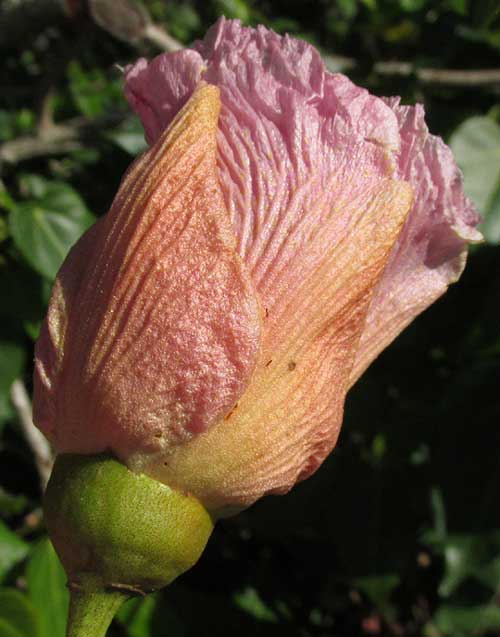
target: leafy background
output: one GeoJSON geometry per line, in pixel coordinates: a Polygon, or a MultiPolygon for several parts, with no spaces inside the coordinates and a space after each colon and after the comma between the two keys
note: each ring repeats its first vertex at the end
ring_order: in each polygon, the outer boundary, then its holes
{"type": "Polygon", "coordinates": [[[343,432],[337,449],[315,476],[285,497],[265,499],[241,515],[220,524],[198,566],[160,594],[126,604],[109,632],[116,637],[204,637],[221,635],[324,636],[379,635],[445,637],[500,635],[500,509],[497,496],[500,485],[500,247],[500,9],[497,0],[261,0],[146,0],[141,6],[128,0],[65,0],[4,0],[0,4],[1,91],[0,98],[0,574],[0,637],[63,637],[67,599],[64,576],[44,531],[39,475],[10,396],[12,381],[21,380],[30,391],[33,348],[55,273],[72,243],[109,205],[126,166],[144,146],[141,129],[123,101],[119,68],[141,55],[155,55],[165,43],[165,31],[185,45],[197,37],[221,14],[305,38],[319,46],[330,68],[346,70],[358,82],[378,94],[400,94],[405,103],[424,102],[430,129],[450,142],[465,174],[465,187],[483,213],[486,243],[474,249],[461,282],[417,320],[375,363],[349,396],[343,432]],[[496,79],[472,83],[467,75],[452,81],[447,70],[496,69],[496,79]],[[445,72],[429,79],[428,68],[445,72]]]}

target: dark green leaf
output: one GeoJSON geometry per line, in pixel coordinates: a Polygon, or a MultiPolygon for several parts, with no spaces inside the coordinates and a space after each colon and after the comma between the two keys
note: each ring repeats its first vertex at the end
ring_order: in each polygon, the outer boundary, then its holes
{"type": "Polygon", "coordinates": [[[439,609],[433,619],[433,622],[443,634],[452,637],[459,637],[463,635],[467,637],[474,634],[479,634],[483,631],[500,629],[500,607],[489,605],[481,605],[470,607],[444,606],[439,609]]]}
{"type": "Polygon", "coordinates": [[[148,637],[151,633],[151,626],[152,616],[158,601],[153,595],[142,600],[131,600],[128,604],[124,606],[120,612],[120,620],[127,628],[127,632],[130,637],[148,637]]]}
{"type": "Polygon", "coordinates": [[[0,485],[0,515],[5,518],[21,514],[22,512],[26,510],[28,503],[28,499],[23,495],[16,495],[6,492],[0,485]]]}
{"type": "Polygon", "coordinates": [[[262,622],[269,622],[274,623],[278,621],[277,615],[272,609],[267,606],[260,596],[257,590],[248,586],[243,591],[235,593],[233,598],[235,603],[240,609],[245,611],[256,619],[262,622]]]}
{"type": "Polygon", "coordinates": [[[0,521],[0,582],[12,567],[23,559],[27,554],[29,549],[29,545],[21,539],[7,527],[4,523],[0,521]]]}
{"type": "Polygon", "coordinates": [[[353,583],[379,610],[385,613],[391,610],[390,603],[390,598],[395,589],[399,584],[399,577],[394,574],[387,574],[385,575],[376,575],[357,578],[353,583]]]}
{"type": "Polygon", "coordinates": [[[83,233],[96,219],[87,209],[79,195],[69,185],[59,182],[38,182],[36,192],[40,193],[40,197],[19,204],[10,212],[9,223],[14,242],[27,261],[40,273],[48,278],[53,279],[71,247],[83,233]]]}
{"type": "Polygon", "coordinates": [[[66,584],[66,575],[50,542],[47,538],[40,541],[33,551],[27,567],[27,580],[29,597],[38,611],[41,628],[41,637],[64,637],[68,610],[69,596],[66,584]]]}
{"type": "Polygon", "coordinates": [[[10,211],[15,208],[15,202],[10,195],[3,184],[0,180],[0,207],[10,211]]]}
{"type": "Polygon", "coordinates": [[[131,155],[135,156],[147,148],[147,144],[144,135],[144,130],[138,117],[131,117],[126,120],[118,127],[106,134],[113,142],[118,146],[131,155]]]}
{"type": "Polygon", "coordinates": [[[500,126],[492,119],[488,117],[472,117],[464,122],[451,137],[450,144],[459,165],[464,173],[464,188],[467,194],[474,202],[483,216],[484,220],[481,228],[487,241],[493,244],[500,244],[500,126]]]}
{"type": "Polygon", "coordinates": [[[244,23],[249,23],[251,16],[251,12],[250,8],[244,0],[216,0],[215,5],[216,5],[216,9],[219,13],[224,15],[229,18],[241,20],[244,23]]]}
{"type": "Polygon", "coordinates": [[[466,580],[471,579],[480,581],[485,585],[491,588],[492,592],[496,591],[499,584],[500,532],[492,532],[487,534],[475,534],[449,535],[443,538],[433,540],[429,534],[428,539],[436,552],[444,557],[444,571],[438,591],[442,597],[451,597],[466,580]]]}
{"type": "Polygon", "coordinates": [[[434,526],[433,532],[435,533],[434,537],[439,540],[443,540],[446,538],[447,530],[446,511],[442,493],[440,489],[436,487],[431,489],[431,507],[433,516],[434,526]]]}
{"type": "Polygon", "coordinates": [[[187,43],[192,40],[196,32],[201,26],[201,21],[199,15],[190,5],[186,4],[175,5],[172,3],[161,3],[160,6],[164,7],[166,15],[164,16],[169,26],[169,30],[173,36],[181,41],[187,43]]]}
{"type": "Polygon", "coordinates": [[[12,114],[5,110],[0,110],[0,141],[5,141],[11,138],[14,134],[14,126],[12,114]]]}
{"type": "Polygon", "coordinates": [[[19,189],[23,197],[39,199],[45,196],[50,186],[51,182],[39,175],[29,173],[20,174],[18,181],[19,189]]]}
{"type": "Polygon", "coordinates": [[[402,10],[408,12],[414,12],[422,9],[426,5],[427,0],[399,0],[399,4],[402,10]]]}
{"type": "Polygon", "coordinates": [[[0,340],[0,425],[11,416],[12,412],[10,401],[10,390],[12,383],[22,372],[26,356],[24,348],[20,345],[14,342],[4,341],[0,340]]]}
{"type": "Polygon", "coordinates": [[[467,0],[446,0],[444,6],[454,12],[460,15],[465,16],[467,13],[467,0]]]}
{"type": "Polygon", "coordinates": [[[39,628],[39,623],[37,613],[26,596],[13,589],[0,589],[0,637],[42,637],[39,628]]]}
{"type": "Polygon", "coordinates": [[[74,101],[81,114],[89,118],[93,118],[99,116],[103,116],[112,110],[123,105],[124,99],[122,94],[121,81],[116,71],[112,80],[100,68],[94,68],[90,70],[85,70],[79,62],[71,62],[68,67],[68,73],[70,89],[74,101]]]}
{"type": "Polygon", "coordinates": [[[166,605],[160,593],[155,595],[149,595],[143,599],[135,599],[131,600],[122,606],[117,615],[117,620],[127,628],[127,634],[131,637],[172,637],[184,637],[185,630],[172,610],[169,605],[166,605]]]}
{"type": "Polygon", "coordinates": [[[500,554],[498,556],[482,568],[477,569],[476,576],[478,580],[493,591],[495,592],[500,591],[500,554]]]}
{"type": "Polygon", "coordinates": [[[441,581],[439,588],[440,596],[449,597],[460,585],[460,584],[474,572],[477,562],[477,543],[476,538],[467,536],[451,536],[445,542],[444,552],[445,564],[445,573],[441,581]]]}

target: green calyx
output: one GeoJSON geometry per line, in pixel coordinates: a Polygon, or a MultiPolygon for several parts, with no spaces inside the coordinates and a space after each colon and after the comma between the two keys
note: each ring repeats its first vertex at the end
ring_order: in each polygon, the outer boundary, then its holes
{"type": "Polygon", "coordinates": [[[107,455],[87,456],[69,454],[58,456],[46,492],[44,504],[45,518],[50,536],[67,574],[72,597],[67,637],[100,637],[105,634],[108,625],[121,602],[135,593],[141,595],[163,587],[194,565],[203,551],[213,528],[213,521],[203,506],[194,497],[173,490],[161,483],[142,474],[135,474],[115,459],[107,455]]]}

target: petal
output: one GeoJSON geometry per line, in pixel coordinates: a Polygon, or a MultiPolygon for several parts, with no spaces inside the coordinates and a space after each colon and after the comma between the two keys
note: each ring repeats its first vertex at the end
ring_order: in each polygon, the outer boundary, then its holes
{"type": "Polygon", "coordinates": [[[374,286],[382,274],[386,261],[411,206],[412,198],[411,188],[407,184],[386,179],[359,204],[340,240],[324,254],[322,263],[311,277],[302,281],[289,296],[281,314],[265,332],[263,351],[249,387],[228,417],[215,427],[167,453],[131,458],[129,462],[133,469],[143,471],[170,486],[185,489],[197,497],[217,515],[224,515],[249,505],[265,494],[286,492],[297,481],[311,475],[334,446],[340,429],[350,370],[374,286]]]}
{"type": "Polygon", "coordinates": [[[239,252],[249,268],[264,305],[272,314],[289,292],[321,264],[324,252],[338,241],[347,226],[357,200],[376,187],[380,179],[392,174],[395,166],[391,153],[400,146],[396,115],[383,101],[351,83],[345,76],[328,74],[317,51],[306,42],[280,36],[260,26],[256,29],[242,28],[239,22],[221,19],[191,51],[162,55],[148,64],[143,59],[126,71],[126,92],[132,107],[138,111],[151,139],[166,125],[184,100],[172,88],[178,85],[192,91],[200,79],[220,87],[222,104],[218,140],[218,160],[221,185],[237,238],[239,252]]]}
{"type": "Polygon", "coordinates": [[[140,59],[132,66],[127,67],[126,72],[127,82],[125,88],[126,97],[134,110],[141,113],[142,122],[144,126],[148,143],[153,144],[171,122],[177,113],[190,98],[200,80],[203,67],[203,62],[198,53],[190,50],[173,52],[168,56],[159,56],[149,63],[144,59],[140,59]],[[151,85],[159,88],[151,91],[151,85]]]}
{"type": "Polygon", "coordinates": [[[243,391],[254,368],[260,343],[260,313],[256,293],[235,249],[234,237],[218,184],[216,164],[216,133],[220,102],[217,88],[205,86],[196,91],[169,129],[144,156],[135,163],[125,177],[109,213],[74,248],[58,276],[48,314],[36,352],[35,419],[60,452],[92,453],[111,448],[125,462],[132,451],[139,453],[170,447],[207,429],[230,410],[243,391]]]}
{"type": "Polygon", "coordinates": [[[480,218],[472,202],[464,196],[461,176],[450,150],[439,137],[430,135],[424,121],[424,112],[421,106],[400,106],[398,99],[386,100],[398,118],[402,143],[398,158],[398,176],[409,181],[415,190],[415,203],[391,256],[389,263],[372,302],[351,377],[351,385],[355,382],[377,355],[419,314],[429,306],[447,290],[448,286],[459,278],[465,265],[468,242],[480,242],[483,238],[476,228],[480,218]]]}

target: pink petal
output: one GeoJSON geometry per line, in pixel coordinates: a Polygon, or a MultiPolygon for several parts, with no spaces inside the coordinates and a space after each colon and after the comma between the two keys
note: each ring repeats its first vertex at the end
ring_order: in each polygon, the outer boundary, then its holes
{"type": "Polygon", "coordinates": [[[229,411],[245,389],[255,364],[260,342],[260,312],[255,291],[234,249],[234,238],[221,195],[216,173],[216,133],[220,102],[216,87],[203,87],[195,93],[171,127],[127,173],[109,213],[94,226],[73,249],[57,277],[47,317],[36,350],[34,418],[60,452],[94,453],[109,449],[125,460],[132,453],[147,453],[174,446],[207,429],[229,411]]]}
{"type": "Polygon", "coordinates": [[[423,106],[400,106],[397,98],[386,100],[397,116],[401,134],[401,152],[397,155],[399,177],[410,182],[415,190],[415,203],[396,245],[388,265],[371,304],[351,378],[352,385],[378,354],[417,316],[445,292],[450,284],[458,280],[465,265],[468,243],[481,241],[482,237],[476,228],[480,218],[472,202],[464,196],[461,176],[450,150],[439,137],[430,135],[424,120],[423,106]]]}
{"type": "Polygon", "coordinates": [[[305,42],[280,36],[262,27],[255,29],[242,28],[238,22],[221,19],[195,47],[199,57],[196,62],[193,51],[161,55],[148,65],[143,59],[127,70],[126,93],[132,106],[140,114],[150,140],[161,130],[160,121],[166,126],[185,98],[184,91],[190,84],[192,91],[200,79],[220,87],[223,106],[219,124],[218,149],[219,177],[236,234],[239,253],[244,259],[265,305],[271,313],[300,281],[320,265],[324,251],[338,240],[347,226],[357,198],[362,197],[384,177],[391,175],[395,166],[390,154],[399,144],[398,124],[394,113],[384,102],[352,84],[345,76],[328,74],[317,51],[305,42]],[[179,98],[173,89],[178,84],[183,87],[179,98]]]}

